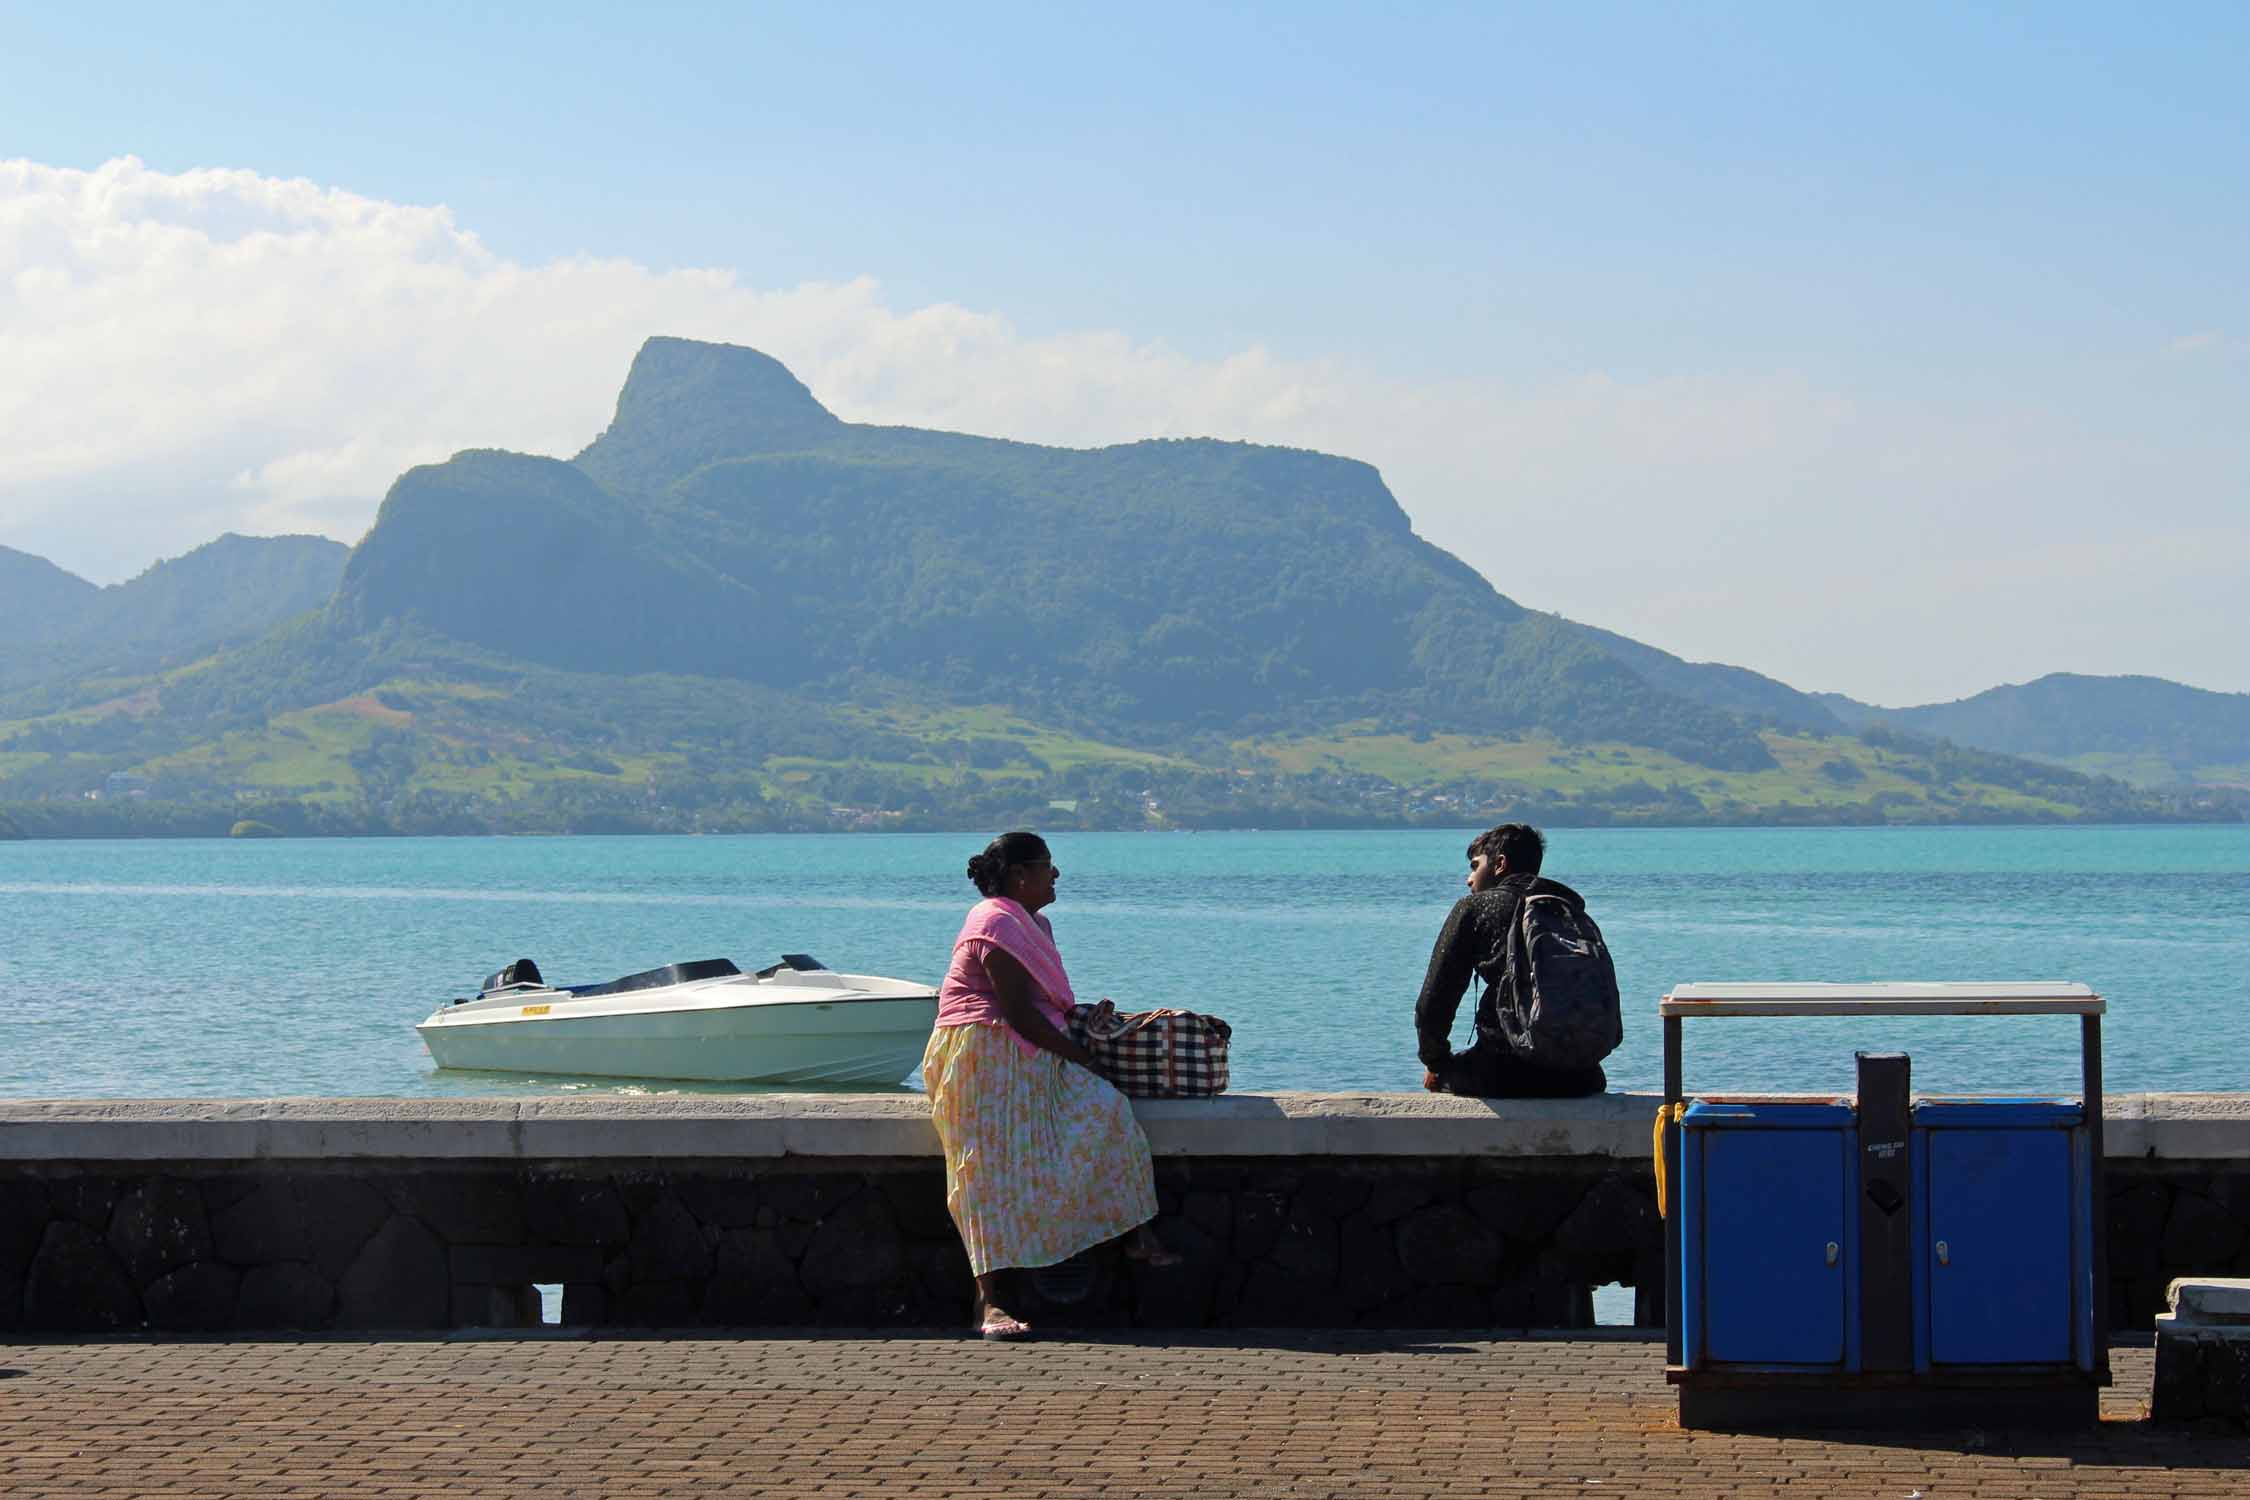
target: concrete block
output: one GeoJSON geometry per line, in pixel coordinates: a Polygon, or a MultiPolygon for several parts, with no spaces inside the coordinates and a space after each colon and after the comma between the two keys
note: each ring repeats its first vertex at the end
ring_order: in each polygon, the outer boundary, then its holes
{"type": "Polygon", "coordinates": [[[2250,1325],[2250,1278],[2179,1278],[2171,1281],[2167,1291],[2167,1300],[2175,1323],[2211,1326],[2250,1325]]]}
{"type": "Polygon", "coordinates": [[[2173,1315],[2158,1315],[2151,1417],[2159,1425],[2214,1419],[2250,1426],[2250,1327],[2235,1325],[2180,1329],[2173,1315]]]}
{"type": "MultiPolygon", "coordinates": [[[[2141,1101],[2145,1133],[2142,1153],[2128,1153],[2106,1138],[2110,1110],[2105,1107],[2105,1151],[2106,1155],[2147,1154],[2166,1160],[2239,1160],[2250,1158],[2250,1094],[2147,1094],[2141,1101]]],[[[2130,1095],[2117,1102],[2129,1105],[2130,1095]]]]}
{"type": "Polygon", "coordinates": [[[52,1161],[248,1160],[260,1155],[266,1102],[257,1100],[13,1100],[0,1103],[0,1160],[52,1161]]]}
{"type": "Polygon", "coordinates": [[[940,1158],[943,1149],[925,1108],[920,1111],[790,1119],[781,1127],[785,1155],[872,1158],[940,1158]]]}
{"type": "Polygon", "coordinates": [[[1423,1093],[1362,1095],[1282,1093],[1233,1095],[1204,1100],[1135,1100],[1135,1110],[1157,1156],[1645,1156],[1657,1101],[1655,1095],[1611,1094],[1580,1100],[1484,1100],[1423,1093]]]}
{"type": "Polygon", "coordinates": [[[1228,1095],[1196,1100],[1134,1100],[1133,1109],[1155,1156],[1289,1156],[1318,1152],[1325,1122],[1320,1106],[1306,1102],[1313,1096],[1285,1095],[1228,1095]]]}
{"type": "Polygon", "coordinates": [[[2177,1278],[2167,1288],[2171,1311],[2155,1317],[2156,1355],[2151,1415],[2159,1424],[2215,1419],[2250,1425],[2250,1278],[2177,1278]]]}
{"type": "Polygon", "coordinates": [[[520,1146],[524,1160],[570,1160],[777,1157],[783,1154],[783,1132],[789,1113],[776,1105],[777,1095],[739,1099],[548,1099],[524,1101],[520,1107],[520,1146]]]}
{"type": "Polygon", "coordinates": [[[519,1106],[512,1100],[464,1099],[284,1099],[271,1101],[265,1122],[262,1155],[276,1159],[513,1159],[518,1156],[517,1119],[519,1106]]]}

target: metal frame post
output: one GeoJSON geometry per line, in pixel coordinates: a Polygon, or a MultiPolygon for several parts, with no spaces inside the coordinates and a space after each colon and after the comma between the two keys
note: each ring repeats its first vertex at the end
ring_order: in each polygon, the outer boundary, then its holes
{"type": "Polygon", "coordinates": [[[2091,1302],[2092,1324],[2092,1352],[2095,1371],[2106,1380],[2110,1372],[2109,1349],[2109,1272],[2107,1246],[2108,1201],[2106,1192],[2103,1077],[2100,1016],[2090,1014],[2081,1017],[2083,1109],[2089,1149],[2088,1177],[2092,1270],[2091,1302]]]}
{"type": "Polygon", "coordinates": [[[1669,1200],[1666,1206],[1663,1304],[1665,1309],[1667,1333],[1667,1363],[1676,1366],[1682,1362],[1685,1311],[1681,1294],[1684,1177],[1683,1168],[1684,1122],[1670,1120],[1672,1107],[1682,1102],[1682,1020],[1675,1016],[1663,1018],[1664,1080],[1664,1116],[1668,1124],[1664,1139],[1664,1165],[1669,1185],[1669,1200]]]}

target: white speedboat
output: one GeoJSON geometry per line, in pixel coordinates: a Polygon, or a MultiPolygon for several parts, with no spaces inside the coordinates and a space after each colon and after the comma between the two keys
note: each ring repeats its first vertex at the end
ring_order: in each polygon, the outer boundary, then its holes
{"type": "Polygon", "coordinates": [[[547,983],[531,960],[520,960],[488,978],[478,995],[445,1004],[416,1028],[440,1068],[615,1077],[741,1082],[896,1085],[918,1064],[935,1021],[937,991],[905,980],[834,972],[807,955],[787,955],[780,964],[749,974],[726,958],[674,964],[600,984],[561,986],[547,983]]]}

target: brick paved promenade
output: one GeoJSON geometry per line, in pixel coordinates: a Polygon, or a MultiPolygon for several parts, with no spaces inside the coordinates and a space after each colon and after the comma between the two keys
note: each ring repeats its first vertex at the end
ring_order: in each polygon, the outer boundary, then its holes
{"type": "Polygon", "coordinates": [[[2156,1431],[2143,1422],[2150,1353],[2124,1349],[2100,1429],[2067,1435],[1962,1430],[1870,1437],[1744,1437],[1678,1431],[1658,1345],[1642,1341],[1485,1340],[1439,1335],[1238,1334],[1217,1338],[992,1346],[946,1337],[51,1344],[0,1346],[0,1488],[7,1500],[100,1496],[838,1496],[1607,1494],[1705,1497],[1766,1495],[2009,1500],[2088,1496],[2250,1496],[2250,1439],[2156,1431]]]}

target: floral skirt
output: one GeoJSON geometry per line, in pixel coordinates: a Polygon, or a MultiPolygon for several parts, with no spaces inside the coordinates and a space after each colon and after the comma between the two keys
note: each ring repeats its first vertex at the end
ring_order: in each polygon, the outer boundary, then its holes
{"type": "Polygon", "coordinates": [[[1126,1097],[1093,1073],[1042,1050],[1025,1057],[1014,1032],[1002,1024],[970,1024],[935,1028],[921,1068],[946,1161],[947,1203],[977,1276],[996,1269],[1054,1265],[1156,1217],[1157,1207],[1149,1148],[1126,1097]]]}

